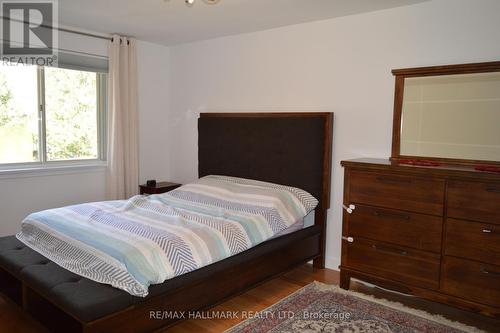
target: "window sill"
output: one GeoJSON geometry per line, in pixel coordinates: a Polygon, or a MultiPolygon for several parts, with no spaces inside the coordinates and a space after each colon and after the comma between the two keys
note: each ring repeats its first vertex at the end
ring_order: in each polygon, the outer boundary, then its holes
{"type": "Polygon", "coordinates": [[[81,163],[55,164],[13,167],[8,169],[0,169],[0,179],[24,178],[29,177],[52,176],[56,175],[90,173],[96,173],[105,172],[107,165],[107,163],[103,161],[93,161],[91,162],[81,163]]]}

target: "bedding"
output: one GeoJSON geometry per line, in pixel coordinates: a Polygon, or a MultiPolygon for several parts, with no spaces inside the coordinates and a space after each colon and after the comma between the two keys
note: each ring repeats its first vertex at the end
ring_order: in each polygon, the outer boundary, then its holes
{"type": "Polygon", "coordinates": [[[313,210],[307,214],[304,218],[299,220],[292,225],[288,227],[282,231],[274,235],[271,239],[277,238],[294,232],[311,226],[314,225],[315,215],[315,210],[313,210]]]}
{"type": "Polygon", "coordinates": [[[90,203],[48,210],[29,215],[23,222],[21,231],[15,236],[22,242],[64,268],[92,280],[114,286],[135,296],[146,297],[149,286],[189,272],[244,251],[271,238],[287,229],[314,209],[318,201],[308,193],[297,188],[252,180],[225,176],[207,176],[165,194],[146,196],[135,196],[127,200],[90,203]]]}

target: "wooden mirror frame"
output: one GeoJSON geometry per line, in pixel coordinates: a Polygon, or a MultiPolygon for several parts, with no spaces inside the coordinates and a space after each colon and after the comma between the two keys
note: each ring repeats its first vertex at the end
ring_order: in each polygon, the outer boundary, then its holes
{"type": "Polygon", "coordinates": [[[489,73],[487,72],[500,72],[500,60],[494,62],[472,63],[467,64],[449,65],[426,67],[398,69],[391,70],[395,78],[394,112],[393,119],[393,125],[392,146],[391,161],[398,162],[405,160],[417,161],[422,160],[434,162],[441,164],[456,165],[487,165],[500,166],[500,161],[473,160],[467,159],[458,159],[433,157],[401,155],[401,136],[402,114],[405,78],[432,76],[460,74],[489,73]]]}

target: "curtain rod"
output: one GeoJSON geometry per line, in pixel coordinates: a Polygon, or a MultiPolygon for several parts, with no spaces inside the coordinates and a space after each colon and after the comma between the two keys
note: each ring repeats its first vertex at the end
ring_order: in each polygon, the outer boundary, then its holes
{"type": "MultiPolygon", "coordinates": [[[[54,28],[60,31],[65,32],[82,35],[85,36],[101,39],[108,40],[112,41],[112,37],[108,37],[90,33],[74,30],[66,28],[54,28]]],[[[51,28],[48,26],[43,26],[49,28],[51,28]]]]}
{"type": "MultiPolygon", "coordinates": [[[[86,52],[73,50],[64,48],[51,48],[52,50],[61,51],[68,53],[79,54],[86,55],[98,58],[107,59],[108,57],[103,55],[86,52]]],[[[7,40],[0,38],[0,42],[7,42],[11,43],[13,42],[19,45],[23,45],[20,42],[7,40]]]]}
{"type": "MultiPolygon", "coordinates": [[[[85,36],[102,39],[111,41],[112,43],[114,39],[113,37],[108,37],[79,31],[70,29],[68,28],[57,28],[51,27],[53,28],[60,31],[65,32],[82,35],[85,36]]],[[[51,28],[50,26],[42,25],[40,26],[47,28],[51,28]]],[[[127,44],[131,44],[130,43],[127,36],[127,44]]],[[[121,39],[120,42],[121,44],[121,39]]]]}
{"type": "MultiPolygon", "coordinates": [[[[112,37],[104,36],[91,33],[85,32],[80,31],[67,28],[59,27],[55,27],[48,25],[41,24],[40,27],[51,29],[55,29],[59,31],[71,33],[101,39],[112,41],[112,37]]],[[[2,16],[0,17],[4,20],[10,20],[19,22],[24,24],[28,23],[30,23],[23,20],[2,16]]]]}

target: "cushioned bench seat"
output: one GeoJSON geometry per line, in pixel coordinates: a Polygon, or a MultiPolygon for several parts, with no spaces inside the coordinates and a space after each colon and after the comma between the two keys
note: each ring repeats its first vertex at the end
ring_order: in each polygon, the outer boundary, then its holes
{"type": "Polygon", "coordinates": [[[26,282],[33,290],[42,295],[80,321],[89,322],[121,310],[144,299],[135,297],[123,291],[114,288],[108,285],[101,284],[82,277],[58,266],[46,258],[23,244],[13,236],[0,238],[0,266],[6,270],[15,277],[26,282]]]}
{"type": "Polygon", "coordinates": [[[9,236],[0,238],[0,262],[2,267],[19,280],[22,269],[32,265],[41,264],[49,262],[48,259],[27,247],[13,236],[9,236]]]}

